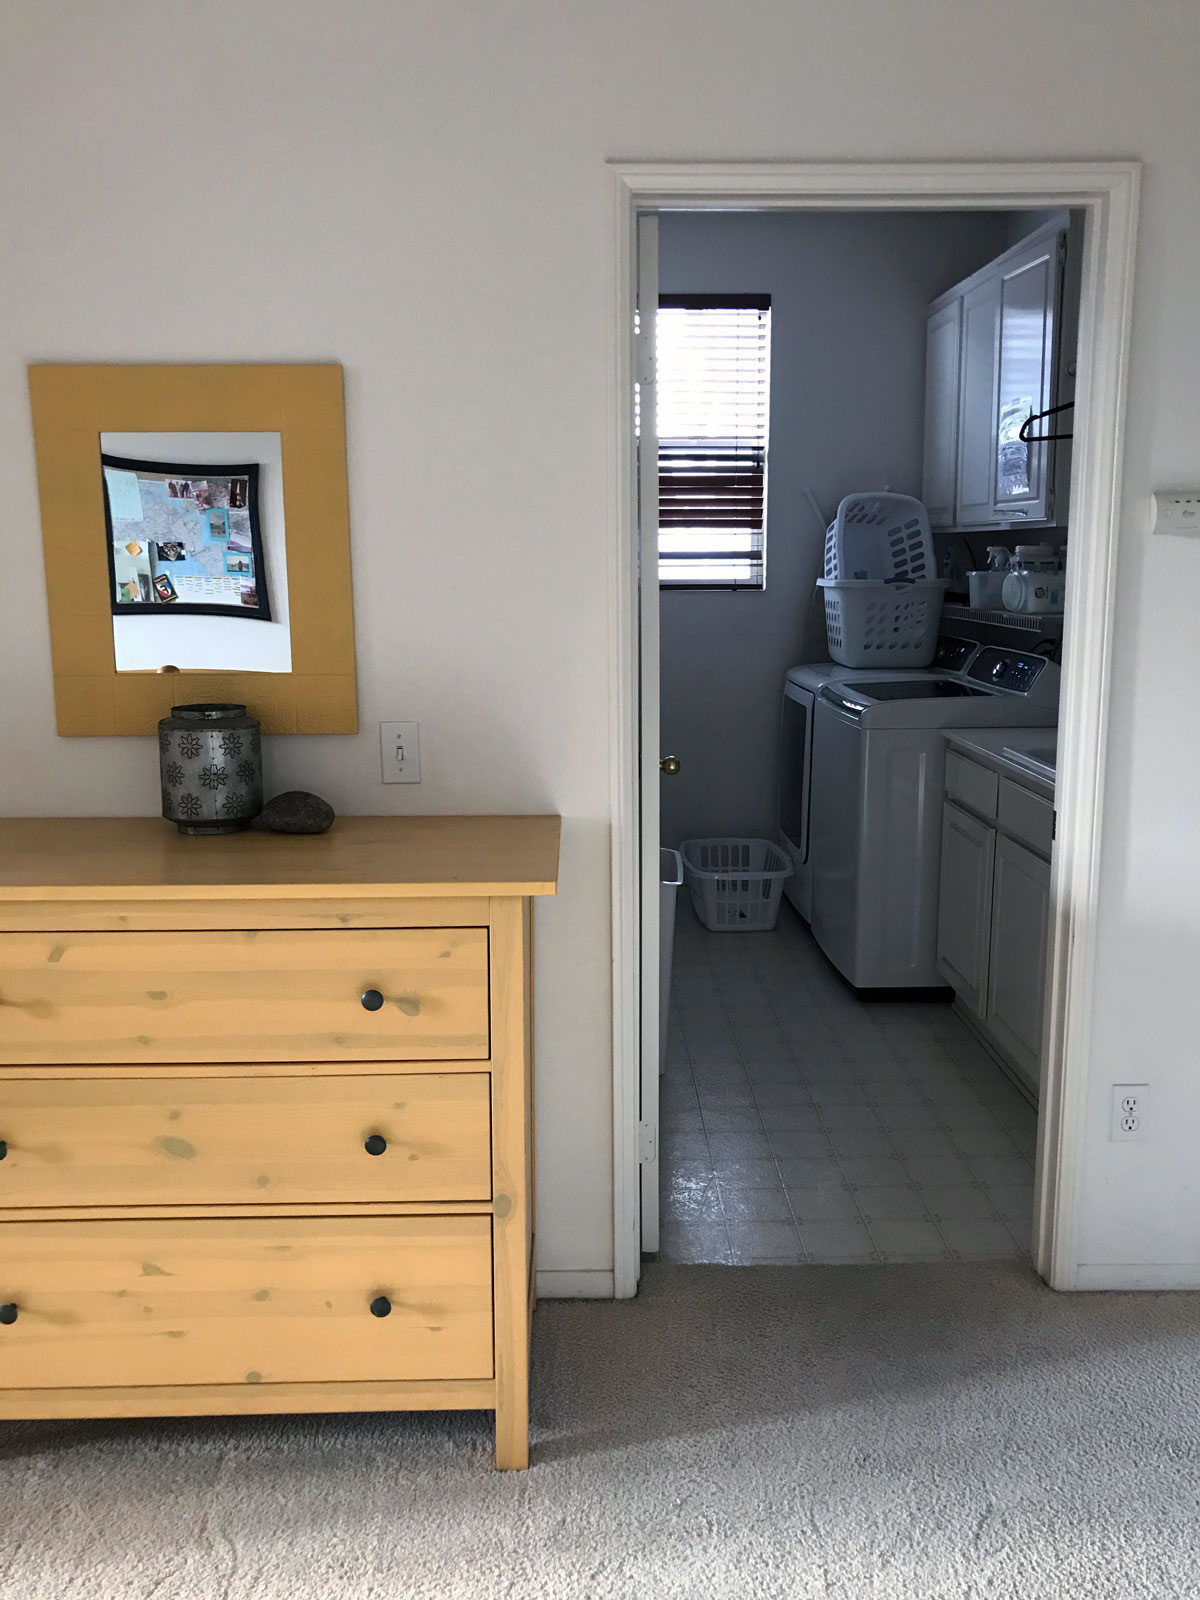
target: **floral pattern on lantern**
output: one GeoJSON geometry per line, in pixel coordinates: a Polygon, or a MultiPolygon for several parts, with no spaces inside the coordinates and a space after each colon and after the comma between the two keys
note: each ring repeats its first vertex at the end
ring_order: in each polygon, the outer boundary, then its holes
{"type": "Polygon", "coordinates": [[[241,705],[216,703],[177,706],[158,724],[163,816],[186,834],[229,833],[246,828],[262,809],[263,799],[260,725],[241,705]]]}

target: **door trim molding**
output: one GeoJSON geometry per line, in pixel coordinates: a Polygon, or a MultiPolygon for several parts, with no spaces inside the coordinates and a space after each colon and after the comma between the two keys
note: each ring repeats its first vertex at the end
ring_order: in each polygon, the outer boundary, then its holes
{"type": "MultiPolygon", "coordinates": [[[[1085,213],[1077,400],[1071,488],[1072,521],[1090,532],[1072,553],[1072,585],[1065,622],[1067,649],[1060,708],[1057,840],[1051,886],[1050,964],[1035,1208],[1034,1265],[1053,1288],[1090,1286],[1079,1258],[1079,1185],[1095,973],[1095,940],[1110,683],[1116,542],[1119,528],[1126,382],[1141,164],[1133,161],[1056,162],[734,163],[610,162],[611,250],[609,281],[611,359],[610,718],[612,841],[614,1292],[618,1298],[635,1294],[640,1270],[638,1127],[640,1054],[639,703],[644,683],[638,660],[638,537],[633,439],[633,315],[636,287],[636,216],[644,210],[844,210],[1073,208],[1085,213]]],[[[646,663],[645,686],[657,694],[657,663],[646,663]]]]}

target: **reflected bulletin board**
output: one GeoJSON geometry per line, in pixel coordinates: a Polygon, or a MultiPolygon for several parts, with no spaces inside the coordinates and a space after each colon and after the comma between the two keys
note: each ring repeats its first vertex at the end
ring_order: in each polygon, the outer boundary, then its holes
{"type": "Polygon", "coordinates": [[[258,513],[258,464],[212,466],[150,462],[102,454],[105,517],[108,539],[111,602],[113,615],[179,613],[244,617],[250,620],[271,621],[258,513]]]}

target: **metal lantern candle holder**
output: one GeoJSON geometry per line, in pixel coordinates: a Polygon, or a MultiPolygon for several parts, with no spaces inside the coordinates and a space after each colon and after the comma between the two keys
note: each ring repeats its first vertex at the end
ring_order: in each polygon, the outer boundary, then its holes
{"type": "Polygon", "coordinates": [[[260,724],[242,705],[230,703],[202,703],[176,706],[158,723],[163,816],[187,835],[226,834],[246,829],[263,808],[263,789],[260,724]]]}

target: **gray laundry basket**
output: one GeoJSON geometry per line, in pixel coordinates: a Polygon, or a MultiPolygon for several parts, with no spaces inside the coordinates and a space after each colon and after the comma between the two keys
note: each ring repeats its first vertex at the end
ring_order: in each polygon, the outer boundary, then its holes
{"type": "Polygon", "coordinates": [[[709,930],[717,931],[768,931],[776,925],[784,881],[794,871],[790,859],[771,841],[752,838],[713,838],[684,841],[680,847],[695,913],[709,930]]]}

